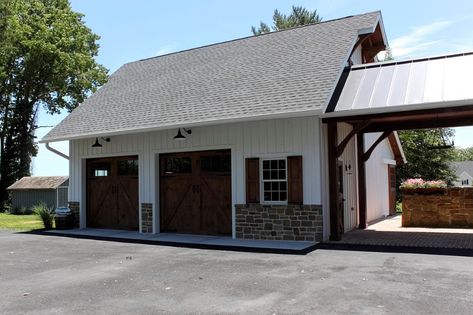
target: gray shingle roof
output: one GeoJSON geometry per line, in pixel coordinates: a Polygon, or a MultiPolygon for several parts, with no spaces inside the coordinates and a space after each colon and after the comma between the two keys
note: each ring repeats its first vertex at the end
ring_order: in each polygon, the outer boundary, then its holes
{"type": "Polygon", "coordinates": [[[190,126],[271,116],[282,116],[321,112],[327,104],[335,85],[361,30],[375,27],[380,17],[380,12],[373,12],[297,28],[225,42],[125,64],[112,75],[107,83],[77,108],[43,138],[43,142],[160,129],[182,126],[190,126]]]}
{"type": "Polygon", "coordinates": [[[13,184],[6,189],[8,190],[23,190],[46,189],[55,189],[61,186],[68,186],[68,176],[30,176],[24,177],[17,181],[13,184]]]}
{"type": "Polygon", "coordinates": [[[471,176],[473,176],[473,161],[464,161],[460,162],[453,162],[451,163],[452,167],[455,171],[457,176],[459,176],[464,172],[465,172],[471,176]]]}

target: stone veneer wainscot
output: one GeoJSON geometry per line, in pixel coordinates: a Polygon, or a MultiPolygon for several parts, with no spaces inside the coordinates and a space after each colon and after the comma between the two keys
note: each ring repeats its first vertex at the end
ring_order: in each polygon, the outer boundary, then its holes
{"type": "Polygon", "coordinates": [[[153,205],[150,203],[142,203],[141,206],[141,220],[142,218],[141,227],[141,232],[144,233],[152,233],[153,231],[153,216],[152,211],[153,205]]]}
{"type": "Polygon", "coordinates": [[[236,207],[236,239],[286,240],[309,241],[321,241],[323,234],[322,206],[318,205],[272,205],[250,204],[238,204],[236,207]]]}

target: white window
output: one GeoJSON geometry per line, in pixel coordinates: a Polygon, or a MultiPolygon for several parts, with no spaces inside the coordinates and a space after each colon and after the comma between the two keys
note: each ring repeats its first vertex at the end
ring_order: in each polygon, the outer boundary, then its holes
{"type": "Polygon", "coordinates": [[[462,185],[469,185],[469,180],[467,179],[463,180],[462,181],[462,185]]]}
{"type": "Polygon", "coordinates": [[[262,192],[263,202],[276,203],[283,203],[287,202],[287,160],[284,158],[278,158],[274,159],[262,159],[262,192]]]}

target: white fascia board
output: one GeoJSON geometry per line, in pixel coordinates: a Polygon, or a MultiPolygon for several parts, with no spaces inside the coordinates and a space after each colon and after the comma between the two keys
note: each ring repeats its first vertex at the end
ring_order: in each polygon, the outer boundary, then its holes
{"type": "Polygon", "coordinates": [[[399,136],[398,132],[396,131],[393,132],[393,133],[397,144],[400,150],[401,156],[403,160],[403,163],[406,164],[408,162],[406,158],[405,153],[402,146],[399,136]]]}
{"type": "Polygon", "coordinates": [[[319,116],[323,113],[322,109],[314,109],[316,110],[311,110],[288,113],[272,114],[248,117],[236,118],[217,120],[213,120],[191,123],[170,125],[153,127],[134,128],[124,129],[119,129],[111,131],[105,131],[93,133],[88,133],[71,136],[57,137],[46,139],[41,139],[38,143],[47,143],[72,140],[77,140],[98,137],[107,137],[131,134],[142,133],[164,130],[183,128],[188,128],[206,126],[218,125],[231,123],[246,122],[262,120],[293,118],[313,116],[319,116]]]}
{"type": "Polygon", "coordinates": [[[385,31],[384,24],[381,12],[380,11],[378,22],[380,26],[382,36],[383,40],[384,44],[385,42],[386,47],[389,47],[389,45],[386,33],[385,31]]]}
{"type": "Polygon", "coordinates": [[[392,165],[396,165],[396,161],[392,159],[383,159],[383,163],[385,164],[392,165]]]}

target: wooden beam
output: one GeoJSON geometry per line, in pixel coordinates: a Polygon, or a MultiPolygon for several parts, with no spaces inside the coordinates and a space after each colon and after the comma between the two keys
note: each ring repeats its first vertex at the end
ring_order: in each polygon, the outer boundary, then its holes
{"type": "Polygon", "coordinates": [[[364,133],[358,133],[357,136],[357,166],[358,170],[357,174],[358,180],[358,190],[359,194],[358,198],[359,206],[359,229],[366,229],[367,208],[366,195],[366,175],[365,171],[364,150],[364,133]]]}
{"type": "Polygon", "coordinates": [[[350,132],[337,147],[336,152],[336,157],[338,157],[342,155],[345,149],[352,137],[356,134],[360,132],[365,128],[372,122],[368,120],[367,120],[365,121],[360,122],[353,126],[353,128],[350,132]]]}
{"type": "Polygon", "coordinates": [[[337,123],[333,122],[328,124],[327,128],[328,134],[328,165],[329,187],[330,220],[330,240],[341,240],[342,231],[339,226],[340,214],[338,210],[337,172],[337,148],[338,138],[337,123]]]}
{"type": "Polygon", "coordinates": [[[380,143],[392,133],[392,131],[385,131],[371,146],[363,155],[363,160],[364,162],[368,161],[372,153],[379,143],[380,143]]]}
{"type": "MultiPolygon", "coordinates": [[[[427,119],[440,121],[450,119],[454,122],[457,119],[461,119],[465,117],[469,118],[473,117],[473,105],[468,105],[464,106],[450,107],[431,109],[433,108],[418,110],[390,112],[382,113],[358,115],[352,115],[337,117],[329,117],[321,119],[323,123],[328,123],[332,121],[341,122],[345,122],[354,124],[361,121],[368,120],[372,120],[373,123],[383,123],[389,121],[401,122],[405,120],[415,120],[419,122],[427,119]]],[[[407,104],[405,108],[409,108],[407,104]]]]}
{"type": "Polygon", "coordinates": [[[469,126],[473,125],[473,117],[464,116],[466,117],[453,118],[448,118],[436,120],[432,119],[403,121],[377,122],[373,122],[370,126],[365,129],[365,132],[378,132],[390,130],[410,130],[415,129],[438,128],[456,127],[465,126],[469,126]]]}
{"type": "Polygon", "coordinates": [[[394,133],[391,133],[388,138],[391,148],[395,157],[396,165],[398,166],[403,165],[405,161],[401,152],[401,149],[399,144],[394,133]]]}

